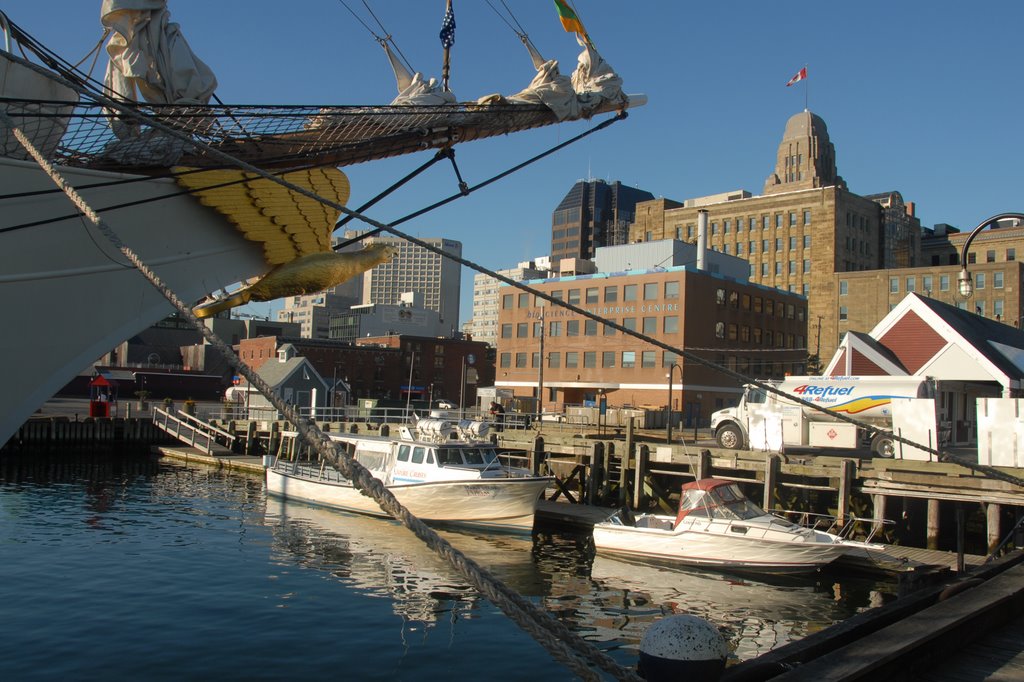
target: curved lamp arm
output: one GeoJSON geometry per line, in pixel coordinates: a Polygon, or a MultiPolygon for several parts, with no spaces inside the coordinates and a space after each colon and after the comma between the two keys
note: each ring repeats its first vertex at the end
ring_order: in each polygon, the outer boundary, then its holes
{"type": "Polygon", "coordinates": [[[960,258],[961,270],[958,280],[958,292],[962,298],[970,298],[974,290],[971,276],[967,269],[967,255],[970,246],[977,234],[985,228],[998,223],[1003,220],[1011,219],[1015,219],[1024,221],[1024,214],[1020,213],[1007,212],[998,214],[987,219],[977,226],[971,233],[962,246],[960,258]]]}

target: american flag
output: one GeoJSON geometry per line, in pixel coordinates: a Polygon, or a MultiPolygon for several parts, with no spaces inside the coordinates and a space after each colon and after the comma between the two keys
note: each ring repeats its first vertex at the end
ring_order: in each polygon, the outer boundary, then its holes
{"type": "Polygon", "coordinates": [[[453,47],[455,40],[455,30],[456,26],[452,4],[449,1],[445,14],[439,36],[443,48],[447,49],[453,47]]]}

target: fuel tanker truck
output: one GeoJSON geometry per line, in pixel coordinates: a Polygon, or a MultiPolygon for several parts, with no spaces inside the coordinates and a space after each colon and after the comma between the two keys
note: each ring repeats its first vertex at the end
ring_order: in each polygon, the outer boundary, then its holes
{"type": "Polygon", "coordinates": [[[793,447],[812,447],[870,449],[874,455],[891,458],[896,451],[892,436],[892,412],[891,403],[894,398],[935,398],[935,382],[930,377],[914,376],[788,376],[784,380],[762,382],[773,386],[784,393],[829,410],[824,412],[790,400],[752,384],[746,384],[739,404],[713,413],[710,424],[720,447],[732,449],[773,449],[768,447],[757,447],[760,438],[767,440],[765,424],[774,418],[776,424],[781,418],[781,444],[793,447]],[[875,432],[839,419],[834,415],[843,415],[878,428],[886,429],[889,433],[875,432]]]}

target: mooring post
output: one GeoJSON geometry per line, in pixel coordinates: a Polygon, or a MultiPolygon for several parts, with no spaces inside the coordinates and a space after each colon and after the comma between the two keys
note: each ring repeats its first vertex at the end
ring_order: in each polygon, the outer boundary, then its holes
{"type": "Polygon", "coordinates": [[[956,542],[957,564],[957,573],[962,575],[965,571],[965,547],[966,517],[962,502],[956,502],[956,542]]]}
{"type": "Polygon", "coordinates": [[[872,494],[873,508],[873,524],[872,533],[878,533],[884,530],[884,523],[886,511],[886,503],[887,499],[885,495],[879,494],[872,494]]]}
{"type": "Polygon", "coordinates": [[[644,490],[644,481],[646,473],[649,469],[650,455],[650,450],[647,445],[641,444],[638,448],[636,463],[634,474],[633,509],[638,510],[645,501],[644,490]]]}
{"type": "Polygon", "coordinates": [[[618,502],[619,506],[624,506],[628,499],[628,478],[630,460],[634,452],[634,418],[630,417],[627,424],[626,441],[624,450],[620,456],[620,461],[618,502]]]}
{"type": "Polygon", "coordinates": [[[940,520],[940,504],[938,499],[927,499],[926,541],[927,549],[933,550],[937,550],[939,546],[940,520]]]}
{"type": "Polygon", "coordinates": [[[841,461],[840,474],[838,485],[838,492],[837,513],[839,526],[842,527],[846,522],[848,517],[852,516],[851,509],[853,483],[856,475],[856,464],[855,460],[845,459],[841,461]]]}
{"type": "Polygon", "coordinates": [[[268,454],[272,455],[276,455],[280,433],[280,425],[276,420],[270,423],[270,429],[268,447],[268,454]]]}
{"type": "Polygon", "coordinates": [[[990,502],[985,505],[986,509],[987,531],[987,541],[988,552],[991,553],[996,550],[1001,540],[1000,525],[1001,507],[999,504],[990,502]]]}
{"type": "Polygon", "coordinates": [[[257,425],[255,421],[248,421],[246,436],[245,455],[248,456],[252,456],[253,454],[256,438],[256,429],[257,425]]]}
{"type": "Polygon", "coordinates": [[[544,447],[545,443],[543,437],[539,435],[535,438],[533,449],[531,455],[531,468],[535,476],[541,475],[542,467],[546,458],[545,459],[544,447]]]}
{"type": "Polygon", "coordinates": [[[592,505],[596,504],[598,493],[603,481],[604,474],[605,448],[603,443],[599,442],[594,444],[591,455],[590,470],[590,474],[587,486],[586,495],[587,504],[592,505]]]}
{"type": "Polygon", "coordinates": [[[711,476],[711,453],[709,449],[701,449],[696,464],[695,479],[700,480],[711,476]]]}
{"type": "Polygon", "coordinates": [[[777,454],[771,453],[767,453],[765,461],[763,495],[763,505],[764,509],[770,511],[775,508],[777,500],[776,489],[780,466],[780,458],[777,454]]]}

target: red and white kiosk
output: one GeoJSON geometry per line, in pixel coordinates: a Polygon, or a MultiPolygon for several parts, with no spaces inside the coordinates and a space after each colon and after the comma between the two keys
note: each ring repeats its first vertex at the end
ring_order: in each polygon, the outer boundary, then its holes
{"type": "Polygon", "coordinates": [[[109,418],[117,415],[117,394],[118,386],[116,381],[99,374],[89,384],[90,393],[89,408],[89,416],[109,418]]]}

